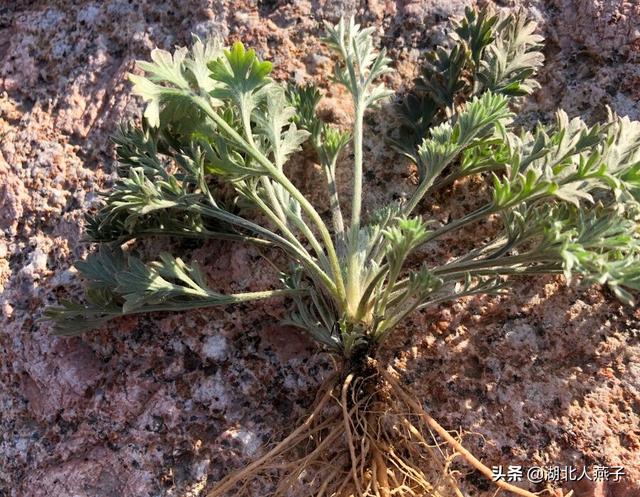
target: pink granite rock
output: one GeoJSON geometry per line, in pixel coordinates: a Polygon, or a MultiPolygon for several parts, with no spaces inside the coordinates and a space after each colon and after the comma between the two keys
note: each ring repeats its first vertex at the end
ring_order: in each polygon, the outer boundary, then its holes
{"type": "MultiPolygon", "coordinates": [[[[124,497],[200,495],[224,474],[256,457],[263,442],[278,436],[304,412],[332,365],[326,357],[315,354],[310,340],[279,324],[285,312],[280,301],[168,315],[162,314],[126,318],[80,338],[53,338],[49,325],[35,322],[45,306],[82,293],[70,264],[91,249],[81,242],[84,213],[98,205],[98,193],[113,181],[113,152],[108,139],[120,121],[139,115],[141,103],[132,98],[124,75],[153,48],[189,43],[190,33],[242,40],[276,63],[275,78],[322,82],[327,97],[320,104],[324,117],[345,126],[352,112],[341,89],[325,86],[331,62],[319,41],[323,19],[336,20],[343,13],[356,13],[364,22],[375,25],[379,42],[386,46],[398,69],[386,80],[394,89],[407,89],[425,50],[443,40],[448,16],[462,13],[466,1],[238,1],[131,2],[124,0],[74,2],[57,0],[0,4],[0,478],[1,497],[124,497]]],[[[405,372],[405,379],[447,428],[463,427],[482,436],[469,436],[466,443],[489,464],[624,465],[628,476],[619,484],[575,486],[575,496],[637,497],[640,493],[640,311],[625,309],[597,289],[582,291],[566,287],[559,277],[518,281],[511,296],[473,298],[411,317],[382,355],[405,372]]],[[[536,0],[525,3],[548,39],[542,87],[522,109],[523,122],[549,118],[556,105],[591,119],[601,117],[607,105],[636,119],[640,117],[638,53],[640,14],[636,1],[536,0]]],[[[213,241],[184,254],[203,264],[213,286],[223,291],[257,290],[277,282],[276,271],[253,250],[213,241]]],[[[368,120],[364,161],[375,173],[366,191],[366,210],[380,206],[388,198],[406,196],[412,189],[413,171],[382,140],[393,124],[387,108],[368,120]]],[[[425,201],[422,212],[443,220],[478,205],[488,194],[483,181],[470,179],[425,201]]],[[[496,229],[496,221],[490,221],[422,251],[425,258],[447,257],[496,229]]],[[[327,207],[319,168],[303,153],[291,171],[316,204],[327,207]]],[[[470,496],[492,496],[484,480],[470,476],[463,484],[470,496]]],[[[169,242],[144,245],[149,254],[169,242]]],[[[341,167],[339,180],[348,181],[349,171],[341,167]]],[[[515,8],[521,2],[501,2],[515,8]]]]}

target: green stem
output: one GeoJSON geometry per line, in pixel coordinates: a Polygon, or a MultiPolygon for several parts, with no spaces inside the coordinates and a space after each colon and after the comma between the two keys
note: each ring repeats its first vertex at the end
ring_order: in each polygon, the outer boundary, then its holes
{"type": "Polygon", "coordinates": [[[493,204],[489,204],[472,212],[461,218],[451,222],[434,231],[428,235],[423,244],[438,238],[445,234],[460,228],[466,225],[481,219],[491,214],[498,212],[500,209],[493,206],[493,204]]]}
{"type": "MultiPolygon", "coordinates": [[[[260,181],[266,192],[272,207],[276,214],[285,226],[287,223],[287,219],[285,215],[281,204],[276,195],[270,180],[268,177],[262,176],[260,181]]],[[[253,133],[251,128],[250,113],[250,109],[245,100],[241,100],[239,104],[245,139],[250,146],[255,148],[255,142],[253,138],[253,133]]]]}
{"type": "Polygon", "coordinates": [[[140,308],[125,312],[113,313],[105,313],[111,314],[115,317],[134,314],[161,311],[177,311],[194,309],[198,308],[222,305],[228,305],[276,297],[297,295],[308,291],[304,289],[279,289],[275,290],[270,290],[237,294],[224,295],[216,294],[210,297],[205,297],[198,301],[175,302],[166,304],[149,305],[140,308]]]}
{"type": "Polygon", "coordinates": [[[84,239],[88,242],[115,241],[123,242],[144,236],[172,236],[186,238],[204,239],[202,240],[212,239],[243,242],[254,244],[259,246],[270,247],[275,244],[267,240],[240,234],[229,233],[204,230],[200,231],[188,231],[157,229],[147,229],[130,234],[126,234],[112,239],[97,240],[93,239],[84,239]]]}
{"type": "Polygon", "coordinates": [[[272,207],[278,217],[279,217],[283,224],[287,225],[287,218],[285,214],[281,204],[276,195],[272,184],[269,178],[262,176],[260,180],[266,192],[272,207]]]}
{"type": "Polygon", "coordinates": [[[306,251],[301,250],[297,245],[261,226],[251,222],[239,216],[234,215],[218,208],[209,207],[196,204],[189,207],[188,209],[219,220],[227,222],[230,224],[238,226],[262,235],[280,247],[301,263],[307,266],[312,274],[325,284],[326,288],[334,295],[339,295],[334,282],[313,260],[306,251]]]}
{"type": "MultiPolygon", "coordinates": [[[[421,303],[413,308],[409,313],[418,310],[425,308],[432,305],[435,305],[455,299],[458,299],[462,297],[481,294],[486,293],[487,289],[473,289],[465,292],[455,293],[449,294],[445,296],[421,303]]],[[[406,317],[407,313],[402,316],[402,318],[406,317]]],[[[399,320],[396,322],[400,322],[399,320]]]]}
{"type": "Polygon", "coordinates": [[[507,237],[502,236],[482,246],[477,248],[470,251],[466,254],[457,258],[450,262],[456,262],[454,263],[469,261],[481,256],[487,251],[493,249],[497,247],[503,243],[508,241],[507,237]]]}
{"type": "Polygon", "coordinates": [[[434,299],[426,302],[421,303],[418,301],[407,309],[396,316],[387,324],[384,327],[384,331],[376,338],[379,342],[385,339],[390,331],[412,313],[418,310],[434,305],[463,297],[478,294],[486,293],[486,289],[473,289],[465,292],[449,294],[443,297],[434,299]]]}
{"type": "Polygon", "coordinates": [[[207,99],[201,96],[191,95],[194,101],[216,124],[222,130],[235,141],[266,169],[270,175],[284,187],[299,203],[304,212],[308,215],[317,227],[326,247],[339,299],[342,304],[346,306],[346,293],[340,265],[330,233],[322,219],[316,210],[304,196],[279,169],[275,166],[257,149],[245,140],[221,117],[211,108],[207,99]]]}
{"type": "Polygon", "coordinates": [[[389,299],[387,306],[391,309],[396,308],[401,308],[410,298],[414,296],[414,292],[410,292],[407,288],[399,291],[394,291],[390,294],[389,299]]]}
{"type": "Polygon", "coordinates": [[[323,249],[321,245],[309,227],[305,224],[303,220],[296,216],[292,214],[291,219],[293,223],[302,233],[306,237],[321,263],[325,268],[330,268],[330,264],[323,249]]]}
{"type": "Polygon", "coordinates": [[[368,304],[369,300],[375,289],[383,280],[385,276],[389,271],[388,264],[386,263],[380,267],[378,271],[370,280],[362,294],[358,307],[356,315],[356,320],[361,320],[364,316],[368,310],[368,304]]]}
{"type": "MultiPolygon", "coordinates": [[[[538,266],[526,267],[483,269],[473,270],[473,276],[515,275],[513,276],[522,275],[558,274],[565,272],[557,264],[549,263],[547,264],[542,264],[538,266]]],[[[467,272],[454,272],[447,275],[446,281],[453,281],[462,278],[467,272]]]]}
{"type": "Polygon", "coordinates": [[[257,194],[248,194],[258,206],[289,240],[293,244],[297,246],[311,259],[311,256],[289,228],[288,219],[290,217],[294,224],[303,234],[308,240],[319,259],[325,267],[330,267],[324,250],[313,233],[305,223],[296,216],[292,214],[288,217],[277,199],[270,180],[266,177],[260,178],[270,187],[271,195],[269,195],[275,210],[270,209],[257,194]],[[275,207],[279,208],[279,214],[275,207]]]}
{"type": "Polygon", "coordinates": [[[463,274],[469,272],[474,272],[480,270],[488,270],[492,268],[497,268],[495,272],[499,272],[504,268],[508,269],[515,265],[530,264],[553,261],[558,260],[555,254],[545,251],[541,251],[494,259],[485,259],[461,263],[448,264],[433,270],[434,274],[440,276],[449,276],[453,274],[463,274]]]}
{"type": "Polygon", "coordinates": [[[364,108],[360,98],[354,94],[354,109],[355,113],[353,129],[354,171],[351,224],[350,225],[350,233],[348,245],[347,266],[347,301],[348,311],[351,317],[355,317],[360,296],[360,282],[359,282],[361,270],[360,263],[357,256],[359,239],[362,198],[362,141],[364,108]]]}
{"type": "Polygon", "coordinates": [[[330,209],[332,213],[332,220],[335,232],[335,241],[338,255],[341,259],[345,257],[346,251],[344,229],[344,222],[338,194],[335,177],[335,171],[337,159],[336,155],[330,164],[325,164],[324,167],[326,174],[330,205],[330,209]]]}
{"type": "Polygon", "coordinates": [[[499,171],[504,169],[504,164],[497,164],[497,163],[489,166],[462,171],[463,170],[457,170],[451,173],[430,185],[425,192],[425,195],[442,189],[449,186],[459,179],[464,177],[483,172],[499,171]]]}
{"type": "Polygon", "coordinates": [[[273,210],[256,194],[250,194],[249,196],[258,207],[267,217],[282,233],[291,244],[296,246],[310,260],[311,256],[305,248],[287,226],[273,210]]]}
{"type": "Polygon", "coordinates": [[[387,283],[381,299],[379,300],[376,312],[376,315],[384,316],[387,306],[388,301],[394,286],[400,273],[404,259],[398,263],[393,265],[390,269],[388,275],[387,283]]]}
{"type": "Polygon", "coordinates": [[[112,307],[105,309],[87,307],[82,310],[68,310],[63,307],[57,308],[48,308],[46,316],[56,322],[56,335],[74,336],[85,330],[78,328],[80,318],[85,317],[94,324],[91,328],[101,326],[109,320],[124,316],[151,312],[168,311],[179,311],[240,303],[250,301],[285,296],[293,296],[309,292],[305,289],[280,289],[227,295],[213,294],[198,301],[189,301],[150,305],[124,312],[121,308],[112,307]],[[65,324],[71,325],[71,330],[65,328],[65,324]]]}
{"type": "Polygon", "coordinates": [[[422,181],[404,208],[404,212],[407,217],[417,206],[420,201],[431,188],[437,175],[454,159],[457,154],[457,150],[455,154],[451,154],[448,158],[444,159],[442,164],[438,166],[438,173],[434,175],[429,179],[426,179],[422,181]]]}
{"type": "Polygon", "coordinates": [[[487,255],[487,259],[497,259],[506,255],[507,253],[527,240],[527,236],[523,238],[516,238],[508,239],[506,243],[501,247],[497,249],[493,252],[491,254],[487,255]]]}
{"type": "Polygon", "coordinates": [[[221,221],[240,227],[261,235],[272,242],[284,249],[291,249],[298,250],[289,241],[274,233],[268,229],[217,207],[211,207],[199,204],[193,204],[185,206],[185,210],[198,213],[212,218],[221,221]]]}
{"type": "Polygon", "coordinates": [[[362,143],[363,125],[363,113],[362,103],[358,100],[354,100],[355,115],[354,119],[353,132],[354,162],[354,178],[352,204],[352,209],[351,226],[359,229],[360,223],[362,200],[362,191],[363,157],[362,143]]]}

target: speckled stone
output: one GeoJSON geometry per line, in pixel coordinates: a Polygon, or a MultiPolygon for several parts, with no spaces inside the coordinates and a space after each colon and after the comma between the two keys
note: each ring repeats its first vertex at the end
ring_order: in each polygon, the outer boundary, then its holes
{"type": "MultiPolygon", "coordinates": [[[[69,265],[91,249],[81,242],[84,212],[99,205],[98,192],[113,182],[113,152],[108,139],[120,121],[137,117],[141,104],[131,96],[125,76],[155,45],[166,49],[189,42],[190,33],[242,40],[275,63],[275,78],[320,82],[326,94],[320,106],[324,117],[346,126],[352,112],[342,89],[326,85],[331,62],[319,41],[323,20],[335,20],[345,12],[377,27],[376,36],[395,61],[396,71],[385,78],[388,85],[402,91],[409,86],[424,52],[445,38],[448,16],[462,13],[466,1],[229,1],[195,0],[165,2],[20,0],[0,5],[0,497],[88,497],[201,496],[220,477],[259,454],[263,443],[279,436],[302,415],[333,366],[327,357],[317,354],[311,340],[279,324],[285,310],[279,300],[230,308],[125,318],[80,338],[63,339],[50,336],[50,326],[36,321],[45,306],[80,294],[80,285],[69,265]]],[[[468,299],[411,317],[381,355],[404,372],[404,379],[444,425],[478,433],[465,441],[489,464],[625,465],[628,477],[620,484],[580,484],[574,497],[637,497],[640,493],[640,311],[624,309],[598,289],[567,288],[558,277],[518,281],[510,296],[468,299]]],[[[550,118],[558,105],[589,120],[603,117],[606,107],[640,119],[638,58],[640,11],[636,1],[532,0],[521,4],[539,21],[546,38],[547,64],[540,77],[543,87],[522,107],[523,122],[550,118]]],[[[367,173],[366,211],[409,194],[414,186],[412,169],[382,139],[393,125],[388,108],[366,120],[365,162],[373,173],[367,173]]],[[[277,282],[275,271],[256,250],[215,242],[179,249],[205,267],[212,286],[223,291],[259,290],[277,282]]],[[[425,200],[421,211],[440,220],[458,216],[486,199],[486,184],[471,178],[425,200]]],[[[425,259],[445,258],[470,246],[497,228],[490,220],[422,251],[425,259]]],[[[291,168],[293,178],[323,211],[328,209],[319,168],[303,153],[291,168]]],[[[463,484],[470,496],[492,496],[483,481],[470,476],[463,484]]],[[[140,247],[148,255],[168,245],[165,241],[140,247]]],[[[350,171],[342,166],[337,179],[348,183],[350,171]]],[[[522,2],[508,1],[500,4],[517,8],[522,2]]]]}

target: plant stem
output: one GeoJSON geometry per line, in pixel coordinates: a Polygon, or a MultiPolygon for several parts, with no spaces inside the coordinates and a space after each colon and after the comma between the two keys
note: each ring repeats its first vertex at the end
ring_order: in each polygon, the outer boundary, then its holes
{"type": "Polygon", "coordinates": [[[360,97],[354,94],[354,110],[355,112],[353,130],[354,164],[354,176],[352,204],[352,212],[350,228],[350,233],[348,245],[347,266],[347,309],[350,316],[355,317],[360,294],[360,285],[359,281],[361,271],[360,262],[357,257],[359,240],[361,210],[362,200],[362,140],[364,107],[360,97]]]}
{"type": "Polygon", "coordinates": [[[490,165],[485,168],[476,168],[473,170],[464,172],[457,170],[435,183],[435,178],[469,145],[470,139],[462,143],[458,144],[455,150],[441,160],[441,163],[431,165],[433,170],[430,174],[428,179],[426,179],[421,182],[405,207],[405,214],[408,215],[415,209],[417,205],[427,193],[443,187],[452,183],[457,179],[464,176],[481,172],[499,170],[505,167],[500,164],[494,164],[490,165]]]}
{"type": "Polygon", "coordinates": [[[335,177],[335,172],[337,157],[336,155],[330,164],[325,164],[324,166],[327,180],[328,191],[329,195],[330,209],[332,213],[332,220],[335,232],[335,241],[338,255],[340,259],[344,258],[346,254],[345,238],[344,231],[344,222],[337,189],[335,177]]]}
{"type": "Polygon", "coordinates": [[[193,100],[216,124],[222,130],[245,150],[268,171],[275,180],[282,184],[285,189],[298,201],[301,207],[317,227],[325,245],[330,263],[337,295],[340,302],[346,307],[346,293],[340,265],[330,233],[322,219],[316,210],[304,196],[286,176],[286,175],[275,166],[260,151],[245,140],[220,116],[212,109],[207,99],[201,96],[190,94],[193,100]]]}
{"type": "Polygon", "coordinates": [[[335,283],[313,260],[305,250],[301,250],[297,245],[261,226],[251,222],[243,218],[232,214],[219,208],[209,207],[197,204],[189,206],[189,210],[210,216],[215,219],[221,220],[233,225],[236,225],[264,236],[290,254],[300,262],[308,267],[311,272],[324,283],[328,291],[337,297],[339,295],[335,283]]]}
{"type": "Polygon", "coordinates": [[[458,257],[452,261],[456,263],[463,262],[475,259],[483,255],[486,251],[491,250],[497,247],[503,243],[508,242],[508,238],[504,236],[501,236],[482,246],[476,248],[463,255],[458,257]]]}
{"type": "Polygon", "coordinates": [[[376,315],[384,315],[386,310],[388,301],[398,277],[402,268],[403,260],[391,266],[388,272],[388,276],[385,289],[382,296],[377,304],[376,315]]]}
{"type": "MultiPolygon", "coordinates": [[[[285,226],[287,225],[287,219],[281,204],[276,195],[271,181],[268,177],[264,176],[259,179],[264,188],[272,208],[285,226]]],[[[250,114],[250,109],[247,104],[243,99],[239,104],[241,113],[241,118],[246,141],[250,146],[255,148],[255,144],[251,127],[250,114]]]]}
{"type": "Polygon", "coordinates": [[[303,294],[309,291],[305,289],[277,289],[275,290],[270,290],[237,294],[223,295],[210,292],[206,294],[193,292],[188,292],[192,295],[202,297],[200,300],[147,305],[142,307],[124,311],[122,309],[113,307],[107,309],[93,308],[89,307],[85,308],[87,313],[94,313],[100,316],[93,319],[104,319],[106,320],[122,316],[152,312],[167,311],[180,311],[222,305],[228,305],[263,299],[286,296],[293,296],[303,294]]]}
{"type": "Polygon", "coordinates": [[[358,99],[354,99],[354,108],[355,112],[353,130],[354,164],[354,178],[352,204],[352,209],[351,226],[359,229],[360,223],[362,199],[362,171],[363,167],[362,150],[363,118],[364,111],[362,103],[358,99]]]}
{"type": "Polygon", "coordinates": [[[311,256],[289,228],[288,219],[290,217],[293,223],[302,233],[308,240],[324,267],[329,268],[330,266],[324,250],[313,233],[303,220],[287,210],[288,217],[277,198],[270,180],[266,177],[262,177],[260,181],[264,181],[269,188],[267,191],[273,207],[273,210],[263,201],[257,193],[249,193],[248,195],[271,221],[275,224],[291,243],[297,246],[311,258],[311,256]]]}
{"type": "Polygon", "coordinates": [[[368,310],[368,306],[369,300],[376,287],[381,284],[389,270],[388,263],[386,263],[380,267],[377,273],[372,277],[362,293],[356,315],[357,320],[363,319],[368,310]]]}
{"type": "Polygon", "coordinates": [[[471,175],[483,172],[499,171],[504,169],[504,164],[495,163],[485,167],[462,171],[461,170],[457,170],[440,179],[440,180],[432,183],[425,192],[425,195],[442,189],[449,186],[459,179],[471,175]]]}
{"type": "Polygon", "coordinates": [[[311,230],[304,222],[302,219],[292,214],[291,218],[293,223],[302,233],[306,237],[321,263],[325,268],[330,269],[330,264],[327,258],[323,248],[311,230]]]}
{"type": "Polygon", "coordinates": [[[281,204],[276,195],[272,183],[268,177],[261,177],[260,180],[266,192],[273,209],[278,217],[286,227],[288,221],[281,204]]]}
{"type": "Polygon", "coordinates": [[[503,269],[510,269],[515,265],[526,264],[530,264],[557,260],[557,257],[552,253],[548,251],[541,251],[539,252],[531,252],[523,254],[493,259],[485,259],[461,263],[448,264],[433,270],[434,274],[440,276],[448,276],[453,274],[464,273],[471,271],[485,270],[495,268],[496,272],[500,272],[503,269]]]}
{"type": "MultiPolygon", "coordinates": [[[[546,264],[541,264],[540,266],[508,268],[480,269],[472,271],[474,276],[484,276],[507,275],[526,275],[549,274],[562,274],[563,270],[560,266],[550,263],[546,264]]],[[[457,273],[449,273],[447,280],[452,281],[461,278],[466,272],[461,272],[457,273]]]]}
{"type": "Polygon", "coordinates": [[[294,245],[309,258],[311,258],[311,256],[302,244],[291,231],[288,227],[274,211],[269,208],[260,196],[254,193],[249,195],[249,196],[273,224],[279,229],[292,245],[294,245]]]}
{"type": "Polygon", "coordinates": [[[472,212],[461,218],[451,222],[434,231],[427,236],[423,244],[438,238],[445,234],[490,215],[499,211],[499,209],[494,207],[492,203],[485,206],[472,212]]]}
{"type": "Polygon", "coordinates": [[[213,239],[231,241],[246,242],[261,246],[270,247],[275,245],[270,241],[251,236],[234,233],[219,232],[206,230],[198,231],[187,231],[158,229],[146,229],[130,234],[125,235],[109,240],[85,240],[90,242],[111,241],[119,241],[122,243],[129,240],[143,236],[170,236],[201,239],[213,239]]]}
{"type": "MultiPolygon", "coordinates": [[[[435,178],[433,175],[430,179],[426,179],[421,182],[416,190],[404,208],[405,215],[409,216],[413,210],[417,207],[417,205],[427,192],[432,186],[435,178]]],[[[439,166],[440,173],[453,158],[453,156],[449,159],[444,161],[443,165],[439,166]]]]}

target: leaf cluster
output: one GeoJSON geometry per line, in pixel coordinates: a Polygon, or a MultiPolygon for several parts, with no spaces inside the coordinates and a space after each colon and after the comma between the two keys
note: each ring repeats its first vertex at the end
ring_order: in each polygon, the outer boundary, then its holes
{"type": "Polygon", "coordinates": [[[119,165],[116,183],[104,196],[103,208],[86,223],[90,240],[100,243],[99,251],[75,266],[87,282],[86,304],[66,302],[47,311],[59,333],[72,334],[94,328],[119,315],[162,310],[179,310],[278,297],[290,298],[288,322],[306,331],[322,346],[349,359],[363,351],[370,353],[413,311],[463,297],[504,291],[513,277],[544,273],[561,274],[582,284],[603,284],[627,304],[640,288],[639,216],[640,210],[640,123],[613,114],[603,123],[591,126],[558,110],[554,123],[520,131],[514,125],[513,101],[538,87],[533,78],[542,63],[541,38],[522,12],[507,15],[469,9],[451,32],[450,46],[429,53],[423,72],[400,112],[405,134],[394,143],[417,167],[420,181],[411,196],[372,212],[362,212],[364,115],[392,93],[383,84],[391,63],[384,50],[376,51],[372,28],[361,28],[352,18],[327,27],[327,46],[336,56],[334,80],[347,88],[353,107],[353,127],[348,131],[322,121],[316,112],[323,93],[313,86],[286,86],[269,78],[273,66],[238,42],[226,50],[219,41],[196,39],[191,49],[153,50],[150,62],[138,63],[144,74],[130,75],[135,91],[147,104],[142,125],[125,125],[113,140],[119,165]],[[122,249],[122,243],[146,236],[194,237],[252,244],[262,250],[278,250],[286,261],[279,288],[228,295],[212,290],[198,266],[164,252],[148,263],[122,249]],[[486,205],[442,225],[419,214],[421,205],[430,193],[471,174],[486,176],[491,195],[486,205]],[[421,251],[460,229],[490,217],[499,218],[502,230],[469,252],[437,263],[416,262],[421,251]],[[288,166],[307,141],[325,175],[329,214],[320,213],[294,182],[288,166]],[[347,147],[352,150],[351,210],[347,210],[337,183],[337,168],[345,166],[347,147]]]}
{"type": "Polygon", "coordinates": [[[396,141],[396,146],[402,151],[410,154],[426,135],[429,128],[452,116],[465,101],[486,92],[513,97],[528,95],[538,88],[539,84],[533,78],[545,59],[540,51],[542,37],[535,33],[536,23],[528,19],[523,11],[506,14],[496,14],[488,10],[477,11],[467,7],[464,17],[453,25],[448,47],[439,47],[428,54],[420,76],[415,81],[415,86],[399,108],[402,121],[401,135],[396,141]]]}

